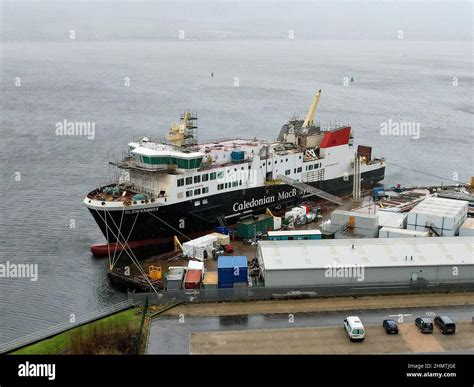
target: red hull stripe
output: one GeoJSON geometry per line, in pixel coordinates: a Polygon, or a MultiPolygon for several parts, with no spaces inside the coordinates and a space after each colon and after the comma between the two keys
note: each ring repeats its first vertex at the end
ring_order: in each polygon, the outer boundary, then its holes
{"type": "Polygon", "coordinates": [[[341,145],[345,145],[349,143],[350,133],[351,129],[349,126],[344,128],[338,129],[333,131],[329,131],[325,132],[324,136],[320,145],[321,148],[327,148],[341,145]]]}

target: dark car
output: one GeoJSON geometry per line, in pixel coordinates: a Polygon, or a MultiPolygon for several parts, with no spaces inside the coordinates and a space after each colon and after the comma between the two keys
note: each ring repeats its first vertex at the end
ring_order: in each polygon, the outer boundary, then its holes
{"type": "Polygon", "coordinates": [[[398,334],[398,327],[397,323],[393,320],[389,319],[387,319],[383,321],[383,327],[385,330],[387,334],[398,334]]]}
{"type": "Polygon", "coordinates": [[[435,317],[434,321],[435,325],[437,325],[443,334],[454,334],[456,330],[456,326],[454,322],[449,316],[443,315],[444,316],[439,316],[435,317]]]}
{"type": "Polygon", "coordinates": [[[422,333],[432,333],[433,331],[433,324],[430,318],[424,318],[418,317],[420,318],[416,318],[415,323],[422,333]]]}

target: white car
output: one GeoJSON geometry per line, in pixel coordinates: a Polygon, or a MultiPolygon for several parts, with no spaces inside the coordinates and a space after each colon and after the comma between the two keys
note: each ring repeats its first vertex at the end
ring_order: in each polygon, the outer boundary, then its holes
{"type": "Polygon", "coordinates": [[[344,328],[346,331],[351,341],[360,341],[364,340],[365,336],[365,330],[363,325],[359,317],[355,316],[348,316],[344,321],[344,328]]]}

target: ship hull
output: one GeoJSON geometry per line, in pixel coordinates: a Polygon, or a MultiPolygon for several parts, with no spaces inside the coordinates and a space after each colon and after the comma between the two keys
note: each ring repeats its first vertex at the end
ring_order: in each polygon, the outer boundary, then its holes
{"type": "MultiPolygon", "coordinates": [[[[214,230],[219,224],[219,218],[224,219],[227,225],[235,224],[242,216],[262,213],[267,209],[292,207],[303,200],[302,194],[294,187],[287,185],[269,185],[269,186],[245,189],[188,201],[173,205],[160,206],[144,209],[127,209],[123,211],[109,211],[89,209],[105,237],[110,243],[118,241],[145,241],[154,240],[166,250],[172,246],[173,236],[178,236],[181,240],[205,234],[214,230]]],[[[327,192],[337,195],[346,194],[352,192],[352,175],[345,179],[341,178],[316,182],[310,184],[327,192]]],[[[385,166],[374,170],[362,173],[362,188],[369,188],[384,179],[385,166]]]]}

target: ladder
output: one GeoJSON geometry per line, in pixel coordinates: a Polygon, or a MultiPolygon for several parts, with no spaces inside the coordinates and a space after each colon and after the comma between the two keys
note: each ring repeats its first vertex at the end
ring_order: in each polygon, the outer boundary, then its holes
{"type": "Polygon", "coordinates": [[[432,223],[431,224],[427,224],[425,227],[430,229],[435,235],[439,237],[442,236],[442,230],[440,229],[432,223]]]}
{"type": "Polygon", "coordinates": [[[283,175],[278,175],[277,178],[283,182],[298,189],[304,193],[308,192],[322,198],[334,203],[338,205],[343,205],[343,200],[336,196],[324,191],[309,185],[298,181],[283,175]]]}

